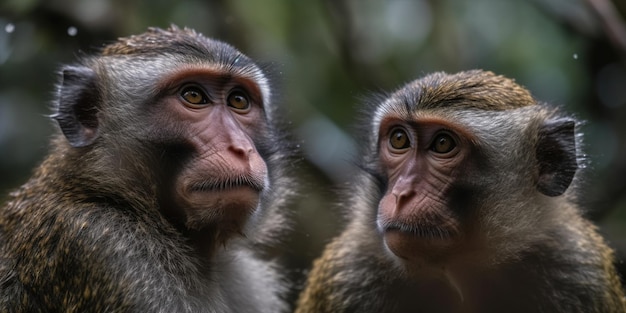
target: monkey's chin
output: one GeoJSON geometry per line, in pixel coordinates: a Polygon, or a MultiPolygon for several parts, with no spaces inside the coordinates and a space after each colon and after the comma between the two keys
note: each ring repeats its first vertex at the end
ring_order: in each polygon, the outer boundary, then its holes
{"type": "Polygon", "coordinates": [[[244,186],[237,186],[239,187],[220,190],[198,190],[188,193],[185,198],[188,204],[186,211],[186,228],[193,230],[201,230],[205,228],[213,228],[230,233],[240,233],[248,219],[256,210],[260,203],[261,191],[255,188],[244,186]]]}
{"type": "MultiPolygon", "coordinates": [[[[386,246],[392,254],[399,258],[404,262],[424,264],[441,264],[446,262],[455,249],[458,240],[453,236],[435,236],[425,232],[404,231],[399,229],[389,228],[384,231],[383,235],[383,239],[386,246]]],[[[433,229],[433,233],[442,233],[433,229]]]]}

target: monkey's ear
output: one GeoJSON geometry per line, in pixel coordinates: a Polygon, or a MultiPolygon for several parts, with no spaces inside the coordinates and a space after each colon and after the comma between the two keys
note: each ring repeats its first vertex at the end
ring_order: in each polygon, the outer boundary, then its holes
{"type": "Polygon", "coordinates": [[[539,141],[537,146],[536,155],[539,167],[539,177],[537,188],[543,194],[551,197],[558,196],[564,193],[571,183],[578,167],[576,154],[575,121],[568,119],[560,119],[545,122],[542,126],[539,132],[539,141]]]}
{"type": "Polygon", "coordinates": [[[96,76],[93,70],[86,67],[65,67],[62,71],[62,80],[59,91],[57,110],[52,116],[58,123],[63,133],[73,147],[83,147],[91,144],[98,137],[98,127],[97,108],[98,96],[96,84],[96,76]]]}

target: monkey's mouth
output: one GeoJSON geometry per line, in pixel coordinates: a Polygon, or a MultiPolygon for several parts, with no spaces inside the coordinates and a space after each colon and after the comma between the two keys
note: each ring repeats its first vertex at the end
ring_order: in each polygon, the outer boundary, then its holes
{"type": "Polygon", "coordinates": [[[251,176],[241,175],[236,177],[220,178],[210,179],[192,183],[189,189],[192,192],[215,192],[231,190],[244,188],[248,188],[258,193],[262,192],[265,188],[265,183],[262,178],[250,175],[251,176]]]}
{"type": "Polygon", "coordinates": [[[399,233],[404,236],[408,236],[413,237],[430,240],[448,240],[453,238],[457,235],[455,230],[448,227],[437,225],[429,225],[425,224],[419,225],[414,225],[396,222],[389,222],[382,226],[383,233],[399,233]]]}
{"type": "Polygon", "coordinates": [[[258,177],[254,175],[240,175],[236,176],[198,180],[188,183],[186,188],[179,193],[190,208],[196,210],[213,212],[208,214],[220,215],[223,212],[230,211],[229,216],[233,212],[242,211],[246,215],[255,209],[261,200],[263,191],[267,189],[263,177],[258,177]]]}
{"type": "Polygon", "coordinates": [[[402,259],[409,260],[423,260],[442,257],[448,254],[460,241],[460,234],[455,226],[447,224],[435,223],[432,221],[410,221],[413,223],[406,223],[402,221],[387,220],[389,221],[379,221],[379,229],[382,233],[385,245],[393,254],[402,259]]]}
{"type": "Polygon", "coordinates": [[[227,178],[198,180],[194,182],[189,182],[184,190],[178,194],[185,205],[186,227],[190,229],[199,230],[212,225],[217,225],[221,228],[225,227],[236,230],[231,232],[237,232],[241,230],[247,219],[258,207],[262,199],[262,192],[267,188],[262,176],[258,177],[251,175],[240,175],[227,178]]]}

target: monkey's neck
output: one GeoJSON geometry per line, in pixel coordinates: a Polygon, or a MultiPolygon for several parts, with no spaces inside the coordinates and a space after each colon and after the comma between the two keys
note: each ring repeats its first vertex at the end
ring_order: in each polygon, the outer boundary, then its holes
{"type": "Polygon", "coordinates": [[[228,246],[239,236],[244,236],[239,233],[233,233],[228,231],[220,230],[220,228],[207,226],[199,230],[187,230],[183,231],[183,235],[187,238],[189,243],[201,261],[202,263],[207,262],[213,259],[217,253],[224,249],[228,249],[228,246]]]}
{"type": "MultiPolygon", "coordinates": [[[[548,282],[555,280],[551,278],[546,278],[546,274],[558,268],[566,268],[566,263],[547,265],[542,263],[539,257],[531,255],[529,256],[522,256],[515,262],[496,264],[465,264],[454,266],[435,268],[422,268],[420,272],[411,273],[410,284],[413,285],[411,295],[405,297],[400,301],[409,303],[418,302],[423,306],[429,308],[437,308],[432,312],[528,312],[536,309],[536,299],[540,299],[552,290],[548,282]],[[420,297],[419,294],[428,294],[428,297],[420,297]],[[450,309],[440,309],[445,307],[450,309]]],[[[566,277],[557,279],[570,279],[566,277]]]]}

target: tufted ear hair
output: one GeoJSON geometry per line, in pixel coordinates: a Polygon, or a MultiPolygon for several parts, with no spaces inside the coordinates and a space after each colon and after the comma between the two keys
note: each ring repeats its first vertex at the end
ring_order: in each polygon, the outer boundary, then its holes
{"type": "Polygon", "coordinates": [[[98,136],[98,95],[95,72],[91,69],[86,67],[81,67],[69,66],[62,69],[62,81],[59,87],[58,94],[58,100],[56,111],[52,116],[58,123],[64,135],[72,147],[83,147],[92,144],[98,136]]]}
{"type": "Polygon", "coordinates": [[[536,151],[536,157],[538,162],[539,172],[539,178],[537,184],[537,190],[546,195],[552,197],[558,196],[564,193],[571,183],[578,168],[576,149],[575,121],[570,119],[558,119],[556,120],[546,121],[541,127],[539,134],[539,139],[536,151]]]}

